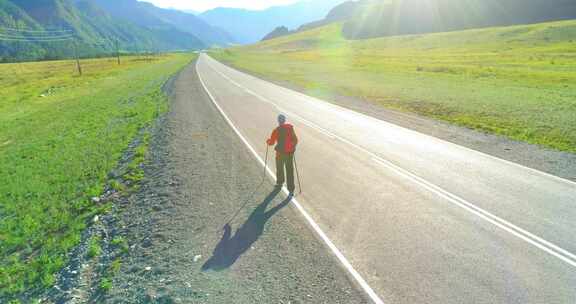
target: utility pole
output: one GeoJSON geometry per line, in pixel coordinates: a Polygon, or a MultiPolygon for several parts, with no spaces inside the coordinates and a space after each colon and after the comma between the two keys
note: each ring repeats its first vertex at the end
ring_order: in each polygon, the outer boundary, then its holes
{"type": "Polygon", "coordinates": [[[117,38],[115,41],[116,50],[117,60],[118,65],[120,65],[121,64],[120,59],[119,42],[119,41],[117,38]]]}
{"type": "Polygon", "coordinates": [[[78,54],[77,43],[76,39],[74,39],[73,42],[73,46],[74,54],[76,61],[78,72],[80,77],[81,75],[82,77],[82,70],[78,54]]]}

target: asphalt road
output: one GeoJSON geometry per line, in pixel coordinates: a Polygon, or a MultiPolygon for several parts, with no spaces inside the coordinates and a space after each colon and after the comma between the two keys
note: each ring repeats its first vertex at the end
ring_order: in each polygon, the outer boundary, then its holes
{"type": "Polygon", "coordinates": [[[297,196],[297,204],[302,207],[314,231],[326,234],[319,239],[329,242],[328,247],[337,251],[335,262],[342,262],[365,292],[373,291],[372,299],[376,302],[391,303],[576,303],[576,183],[495,158],[460,146],[351,111],[264,81],[225,66],[203,54],[198,61],[197,70],[204,85],[216,103],[248,144],[263,158],[266,149],[264,141],[275,126],[277,113],[284,113],[295,127],[301,142],[297,156],[304,192],[297,196]]]}

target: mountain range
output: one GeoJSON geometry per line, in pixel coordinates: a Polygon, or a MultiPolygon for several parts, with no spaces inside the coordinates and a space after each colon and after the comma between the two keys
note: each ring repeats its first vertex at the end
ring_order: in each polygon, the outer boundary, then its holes
{"type": "Polygon", "coordinates": [[[250,10],[234,8],[218,8],[207,11],[197,15],[210,24],[227,30],[236,38],[238,43],[247,44],[257,42],[278,26],[284,26],[290,29],[297,28],[303,24],[324,18],[329,11],[335,6],[346,0],[303,0],[290,5],[276,6],[263,10],[250,10]]]}
{"type": "Polygon", "coordinates": [[[348,9],[349,17],[344,24],[343,33],[349,39],[359,39],[395,35],[415,34],[454,31],[477,28],[535,23],[576,18],[576,1],[572,0],[429,0],[425,2],[418,0],[362,0],[355,3],[355,8],[348,9]]]}
{"type": "Polygon", "coordinates": [[[343,22],[342,32],[347,39],[362,39],[397,35],[418,34],[453,31],[487,27],[537,23],[541,22],[572,19],[576,19],[576,1],[572,0],[429,0],[425,2],[421,0],[360,0],[345,2],[333,8],[324,19],[305,24],[296,30],[289,31],[279,28],[268,34],[267,38],[278,37],[296,32],[318,27],[335,22],[343,22]]]}
{"type": "Polygon", "coordinates": [[[259,11],[230,8],[218,8],[196,15],[172,9],[159,8],[149,3],[136,0],[0,0],[0,61],[52,59],[70,57],[75,46],[80,56],[90,57],[114,53],[117,47],[126,52],[191,50],[210,47],[254,43],[264,38],[269,39],[335,22],[343,22],[342,31],[347,39],[359,39],[385,36],[461,30],[482,27],[522,24],[576,18],[576,0],[362,0],[345,2],[341,0],[303,0],[290,5],[278,6],[259,11]],[[62,41],[54,38],[74,36],[75,44],[70,40],[62,41]]]}
{"type": "Polygon", "coordinates": [[[225,31],[220,28],[212,26],[192,14],[172,9],[165,9],[159,8],[150,3],[133,0],[91,0],[96,2],[109,13],[116,18],[129,21],[140,26],[147,28],[172,28],[192,34],[200,39],[205,45],[210,46],[215,45],[224,46],[234,42],[234,38],[225,31]]]}
{"type": "Polygon", "coordinates": [[[214,45],[225,46],[235,42],[231,35],[219,28],[210,25],[194,15],[178,11],[159,8],[148,3],[130,0],[0,0],[0,61],[33,60],[71,57],[72,41],[53,41],[55,37],[62,37],[69,33],[75,37],[80,56],[94,56],[115,51],[117,43],[122,51],[136,52],[147,51],[165,51],[199,49],[214,45]],[[53,32],[52,30],[67,31],[65,32],[53,32]]]}

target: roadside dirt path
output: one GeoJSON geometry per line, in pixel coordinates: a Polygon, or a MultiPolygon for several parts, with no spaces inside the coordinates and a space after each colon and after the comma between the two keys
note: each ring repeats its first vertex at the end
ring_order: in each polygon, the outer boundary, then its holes
{"type": "Polygon", "coordinates": [[[131,195],[120,209],[121,232],[128,241],[130,249],[106,299],[110,303],[343,303],[367,303],[366,298],[354,285],[329,252],[316,238],[300,216],[283,194],[274,192],[272,182],[267,179],[262,182],[262,169],[216,110],[199,84],[193,64],[181,72],[173,83],[171,111],[152,139],[148,163],[145,169],[146,177],[139,191],[131,195]],[[245,207],[229,225],[224,224],[245,203],[245,207]]]}

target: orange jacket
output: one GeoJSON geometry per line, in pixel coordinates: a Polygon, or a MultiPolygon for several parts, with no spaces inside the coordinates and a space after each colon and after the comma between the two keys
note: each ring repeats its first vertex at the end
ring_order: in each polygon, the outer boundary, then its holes
{"type": "Polygon", "coordinates": [[[279,153],[288,153],[286,154],[294,153],[298,143],[298,139],[294,130],[293,126],[289,124],[283,124],[273,130],[271,137],[266,141],[269,146],[276,144],[275,150],[279,153]]]}

